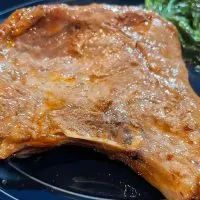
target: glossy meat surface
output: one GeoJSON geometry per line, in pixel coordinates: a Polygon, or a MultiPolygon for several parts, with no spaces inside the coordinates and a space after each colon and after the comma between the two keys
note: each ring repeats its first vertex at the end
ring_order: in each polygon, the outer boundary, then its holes
{"type": "Polygon", "coordinates": [[[29,147],[44,148],[69,143],[91,146],[107,154],[111,158],[120,160],[131,167],[157,188],[170,200],[183,200],[200,199],[200,100],[193,92],[188,82],[187,73],[182,57],[176,28],[154,13],[141,10],[134,7],[126,7],[103,5],[95,5],[71,7],[64,5],[52,5],[50,6],[41,6],[18,10],[7,19],[0,27],[0,158],[4,159],[21,150],[29,147]]]}

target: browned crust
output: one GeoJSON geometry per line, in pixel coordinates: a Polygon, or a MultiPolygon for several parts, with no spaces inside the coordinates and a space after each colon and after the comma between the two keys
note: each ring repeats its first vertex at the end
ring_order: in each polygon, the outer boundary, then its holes
{"type": "MultiPolygon", "coordinates": [[[[188,195],[184,197],[182,193],[181,195],[181,191],[185,185],[180,183],[180,188],[179,185],[179,180],[175,180],[173,176],[168,172],[161,168],[158,163],[154,163],[144,156],[140,150],[129,152],[125,152],[124,148],[116,147],[114,150],[112,145],[107,144],[103,144],[100,142],[93,143],[92,141],[86,141],[77,139],[61,137],[54,141],[53,142],[47,138],[43,145],[37,141],[33,141],[28,143],[25,142],[20,144],[16,149],[22,149],[25,147],[30,146],[35,147],[48,146],[52,143],[55,143],[59,145],[65,143],[69,143],[89,146],[93,148],[95,147],[104,153],[115,159],[120,160],[125,163],[141,175],[153,185],[166,195],[169,199],[174,200],[200,200],[200,191],[199,180],[197,180],[197,186],[193,189],[189,188],[189,189],[185,186],[188,191],[184,192],[188,195]],[[163,189],[163,185],[166,185],[166,189],[167,190],[163,189]]],[[[45,6],[41,6],[39,7],[19,10],[14,13],[0,26],[0,38],[3,39],[7,37],[15,37],[23,33],[40,19],[45,16],[49,13],[49,7],[45,6]],[[35,13],[32,16],[32,20],[27,20],[27,16],[31,13],[35,13]],[[22,19],[23,23],[20,23],[22,19]]],[[[51,9],[50,8],[51,14],[60,16],[60,12],[62,12],[62,15],[68,15],[67,9],[60,10],[59,6],[56,6],[51,9]]],[[[173,25],[169,26],[176,32],[177,32],[173,25]]],[[[191,93],[195,96],[196,100],[198,98],[191,90],[191,93]]],[[[5,158],[9,155],[4,155],[6,156],[2,158],[5,158]]],[[[13,149],[13,153],[16,151],[13,149]]],[[[153,15],[152,13],[149,15],[153,15]]]]}

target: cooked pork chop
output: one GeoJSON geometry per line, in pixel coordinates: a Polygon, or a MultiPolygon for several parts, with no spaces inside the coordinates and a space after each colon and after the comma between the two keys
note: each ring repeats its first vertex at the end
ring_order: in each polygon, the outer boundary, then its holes
{"type": "Polygon", "coordinates": [[[170,200],[183,200],[200,199],[200,100],[192,90],[188,82],[186,69],[182,57],[178,33],[174,26],[153,12],[144,11],[134,7],[126,7],[102,5],[77,6],[73,7],[65,5],[51,5],[22,9],[17,11],[8,18],[0,27],[0,158],[4,159],[25,148],[46,148],[68,143],[91,146],[107,154],[110,158],[120,160],[129,166],[162,192],[170,200]]]}

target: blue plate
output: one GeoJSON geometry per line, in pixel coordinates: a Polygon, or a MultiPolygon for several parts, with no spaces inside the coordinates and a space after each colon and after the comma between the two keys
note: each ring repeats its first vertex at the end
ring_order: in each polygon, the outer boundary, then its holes
{"type": "MultiPolygon", "coordinates": [[[[76,200],[89,199],[115,199],[124,200],[128,199],[139,200],[160,200],[165,198],[157,190],[150,185],[142,178],[126,167],[122,164],[116,161],[111,161],[105,156],[86,148],[78,148],[71,146],[63,146],[56,149],[24,159],[12,159],[8,161],[0,161],[0,199],[5,200],[65,200],[72,199],[76,200]]],[[[87,0],[63,0],[59,1],[35,0],[31,1],[23,0],[5,0],[0,2],[0,21],[5,18],[16,9],[23,7],[46,3],[63,2],[70,4],[88,4],[93,2],[126,5],[135,5],[142,4],[144,1],[122,0],[99,0],[95,1],[87,0]]],[[[200,94],[200,76],[194,71],[192,67],[187,67],[190,69],[189,78],[192,86],[197,93],[200,94]]]]}

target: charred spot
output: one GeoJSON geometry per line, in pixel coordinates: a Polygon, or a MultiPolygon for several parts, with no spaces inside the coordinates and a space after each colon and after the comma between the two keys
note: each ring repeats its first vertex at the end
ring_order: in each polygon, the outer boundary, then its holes
{"type": "Polygon", "coordinates": [[[181,191],[180,194],[183,198],[184,196],[184,195],[181,191]]]}
{"type": "Polygon", "coordinates": [[[193,145],[194,143],[194,142],[190,140],[189,139],[188,144],[193,145]]]}
{"type": "Polygon", "coordinates": [[[75,30],[80,30],[81,28],[81,24],[79,23],[75,24],[71,27],[75,30]]]}
{"type": "Polygon", "coordinates": [[[66,29],[68,33],[73,35],[78,33],[81,32],[84,27],[85,26],[80,23],[72,22],[74,23],[69,23],[66,28],[66,29]]]}
{"type": "Polygon", "coordinates": [[[173,173],[172,175],[172,179],[175,180],[176,180],[176,177],[173,173]]]}
{"type": "Polygon", "coordinates": [[[82,53],[81,53],[79,48],[77,47],[77,43],[79,40],[79,35],[85,31],[87,28],[88,30],[88,24],[84,22],[74,21],[70,23],[69,23],[66,28],[68,34],[67,41],[68,53],[72,56],[79,58],[82,56],[82,53]]]}
{"type": "Polygon", "coordinates": [[[183,129],[185,130],[183,131],[189,132],[193,130],[193,129],[188,126],[190,125],[186,125],[183,129]]]}
{"type": "Polygon", "coordinates": [[[67,27],[67,30],[71,33],[76,32],[74,31],[79,31],[84,28],[87,28],[88,26],[88,24],[84,22],[76,21],[72,21],[74,22],[69,23],[67,27]]]}
{"type": "Polygon", "coordinates": [[[136,61],[132,61],[130,62],[131,66],[135,67],[139,65],[140,64],[136,61]]]}
{"type": "Polygon", "coordinates": [[[112,127],[116,127],[117,128],[123,125],[123,123],[118,121],[111,121],[110,124],[114,126],[112,127]]]}
{"type": "Polygon", "coordinates": [[[173,154],[168,154],[167,157],[168,162],[169,161],[173,160],[174,156],[173,154]]]}
{"type": "Polygon", "coordinates": [[[131,159],[134,160],[138,160],[136,161],[141,160],[141,155],[140,157],[139,152],[135,151],[136,152],[132,152],[130,156],[131,159]]]}
{"type": "Polygon", "coordinates": [[[95,109],[102,112],[106,112],[112,104],[112,101],[100,100],[95,104],[95,109]]]}

